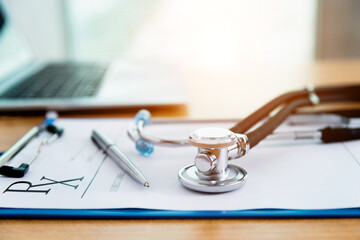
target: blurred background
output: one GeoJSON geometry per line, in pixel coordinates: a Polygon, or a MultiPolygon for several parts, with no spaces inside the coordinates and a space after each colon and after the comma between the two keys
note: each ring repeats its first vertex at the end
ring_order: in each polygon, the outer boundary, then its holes
{"type": "Polygon", "coordinates": [[[275,62],[282,63],[311,61],[316,58],[324,58],[328,59],[360,57],[360,2],[355,0],[297,0],[293,1],[279,0],[266,1],[260,0],[230,0],[226,1],[208,0],[80,0],[12,0],[7,2],[17,23],[21,27],[33,50],[38,57],[50,59],[69,58],[81,59],[98,58],[109,59],[125,57],[148,59],[171,62],[187,66],[210,67],[225,67],[243,62],[275,62]]]}
{"type": "Polygon", "coordinates": [[[126,57],[157,60],[176,63],[184,66],[211,67],[226,67],[243,62],[274,62],[281,63],[310,61],[315,57],[317,40],[316,28],[318,20],[319,6],[326,5],[313,0],[297,0],[293,1],[279,0],[266,1],[256,0],[231,0],[227,1],[207,0],[151,0],[30,0],[13,0],[8,2],[15,19],[29,41],[33,50],[38,57],[50,59],[66,58],[85,59],[99,58],[108,59],[126,57]]]}
{"type": "Polygon", "coordinates": [[[120,58],[171,64],[191,73],[192,78],[198,79],[230,77],[235,76],[234,82],[243,81],[246,88],[263,96],[259,102],[254,98],[254,106],[258,106],[275,95],[289,89],[303,87],[309,79],[304,68],[319,60],[330,60],[360,58],[360,1],[352,0],[289,0],[229,0],[225,1],[211,0],[33,0],[12,0],[7,3],[12,15],[18,26],[23,32],[36,56],[42,59],[110,60],[120,58]],[[218,70],[218,75],[211,74],[218,70]]]}

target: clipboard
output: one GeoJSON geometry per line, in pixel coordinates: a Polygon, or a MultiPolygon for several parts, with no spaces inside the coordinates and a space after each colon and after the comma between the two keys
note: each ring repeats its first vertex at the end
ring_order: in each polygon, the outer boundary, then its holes
{"type": "Polygon", "coordinates": [[[246,219],[265,219],[282,218],[286,219],[307,218],[356,218],[360,217],[360,208],[338,209],[316,210],[275,209],[237,210],[239,211],[184,211],[162,210],[140,209],[45,209],[5,208],[0,208],[0,217],[6,218],[57,219],[226,219],[233,219],[237,218],[246,219]]]}
{"type": "MultiPolygon", "coordinates": [[[[348,182],[358,181],[360,152],[357,151],[360,141],[355,141],[346,144],[342,143],[325,146],[315,142],[285,143],[263,143],[250,157],[240,161],[235,160],[235,164],[244,165],[250,174],[250,178],[243,188],[226,194],[209,195],[193,192],[183,188],[177,181],[176,174],[193,154],[192,150],[159,148],[153,156],[147,159],[140,157],[134,150],[133,143],[126,137],[126,128],[130,123],[131,119],[59,119],[57,124],[65,129],[63,137],[46,149],[24,179],[0,179],[0,190],[4,196],[0,199],[0,216],[4,218],[31,218],[126,219],[148,219],[195,218],[199,219],[214,218],[345,218],[360,217],[360,191],[348,182]],[[112,135],[121,148],[139,167],[149,179],[151,192],[144,192],[143,187],[123,174],[116,174],[119,170],[113,161],[107,160],[90,139],[92,128],[100,128],[112,135]],[[44,182],[48,184],[42,196],[46,195],[48,199],[37,198],[32,195],[17,195],[4,191],[16,181],[28,181],[35,185],[44,182]],[[274,195],[267,191],[267,174],[280,174],[275,182],[284,179],[295,186],[289,189],[286,184],[274,185],[274,195]],[[308,179],[299,182],[294,175],[301,169],[307,169],[307,163],[316,168],[306,173],[308,179]],[[347,173],[342,180],[346,183],[342,185],[330,178],[335,172],[334,168],[347,173]],[[299,161],[298,157],[307,155],[307,151],[315,154],[319,152],[327,157],[325,160],[320,158],[305,158],[299,161]],[[267,162],[265,157],[276,152],[280,149],[288,149],[282,156],[267,162]],[[189,206],[169,205],[164,204],[175,197],[179,202],[189,199],[189,206]],[[69,165],[76,163],[76,159],[82,159],[90,164],[85,168],[92,173],[78,171],[83,164],[69,165]],[[326,197],[338,193],[344,194],[342,203],[338,204],[339,199],[329,199],[325,202],[326,197]],[[114,192],[104,191],[103,186],[113,187],[117,180],[122,182],[114,192]],[[161,167],[170,171],[163,176],[158,174],[154,169],[161,167]],[[173,154],[182,157],[179,161],[166,161],[173,154]],[[290,202],[303,194],[305,189],[306,196],[295,204],[290,202]],[[323,162],[329,164],[319,180],[317,173],[324,170],[323,162]],[[243,200],[238,206],[231,206],[233,199],[243,200]],[[291,160],[287,154],[295,151],[298,153],[291,160]],[[215,205],[212,201],[224,201],[224,206],[215,205]],[[61,171],[63,166],[59,166],[59,158],[67,171],[61,171]],[[52,182],[51,189],[47,196],[45,192],[52,182]],[[336,156],[342,156],[342,162],[337,162],[336,156]],[[60,183],[66,178],[69,186],[60,183]],[[278,204],[279,198],[289,198],[278,204]],[[150,201],[144,205],[142,198],[150,201]],[[322,188],[330,184],[332,188],[322,188]],[[300,162],[302,166],[292,165],[300,162]],[[75,206],[69,199],[75,201],[75,206]],[[34,201],[28,204],[28,199],[34,201]],[[78,158],[72,159],[73,154],[78,158]],[[258,192],[252,190],[256,187],[258,192]],[[260,200],[267,198],[266,202],[260,200]],[[320,198],[323,193],[325,198],[320,198]],[[96,197],[104,194],[104,197],[96,197]]],[[[195,124],[183,125],[177,123],[176,128],[170,125],[150,130],[160,134],[167,134],[171,131],[181,134],[199,126],[195,124]]],[[[17,157],[24,158],[32,155],[34,150],[42,140],[38,139],[25,147],[17,157]]],[[[231,122],[219,123],[226,128],[231,122]]],[[[281,130],[286,130],[287,126],[282,126],[281,130]]]]}

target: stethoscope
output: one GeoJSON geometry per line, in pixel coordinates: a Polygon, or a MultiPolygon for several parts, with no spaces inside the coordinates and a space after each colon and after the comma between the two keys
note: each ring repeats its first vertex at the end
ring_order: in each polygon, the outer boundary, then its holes
{"type": "MultiPolygon", "coordinates": [[[[208,127],[199,129],[192,132],[186,140],[173,140],[156,137],[149,134],[144,131],[145,127],[150,125],[150,113],[146,110],[142,110],[137,113],[135,117],[135,123],[128,128],[128,135],[136,144],[136,148],[142,155],[147,156],[153,152],[154,145],[173,146],[193,146],[197,147],[197,154],[194,160],[194,164],[186,166],[179,171],[178,178],[182,185],[187,188],[197,191],[204,192],[226,192],[234,190],[240,187],[244,184],[247,177],[247,173],[245,169],[235,165],[228,164],[228,160],[237,159],[245,155],[261,141],[269,135],[292,113],[300,107],[306,106],[317,105],[321,103],[355,101],[360,101],[360,86],[354,86],[327,87],[311,88],[286,93],[272,100],[229,129],[208,127]],[[256,126],[260,121],[264,121],[260,126],[256,126]],[[269,115],[276,109],[276,114],[269,115]],[[256,128],[250,131],[247,130],[256,128]]],[[[360,138],[360,129],[325,129],[322,134],[327,136],[324,142],[335,141],[342,141],[356,139],[360,138]]]]}

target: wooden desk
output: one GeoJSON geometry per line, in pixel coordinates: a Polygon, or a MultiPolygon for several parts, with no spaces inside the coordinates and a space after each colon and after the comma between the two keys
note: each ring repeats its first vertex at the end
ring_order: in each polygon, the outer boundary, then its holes
{"type": "MultiPolygon", "coordinates": [[[[0,223],[0,239],[47,239],[170,239],[310,239],[360,239],[360,219],[277,219],[269,220],[265,219],[249,220],[243,219],[227,220],[20,220],[2,219],[0,223]]],[[[257,67],[236,70],[216,69],[206,71],[194,70],[189,70],[184,73],[191,100],[187,107],[183,106],[174,108],[156,109],[152,111],[155,116],[174,117],[209,118],[236,118],[245,116],[268,100],[284,91],[299,87],[308,81],[317,84],[360,83],[360,61],[351,61],[349,62],[333,62],[319,63],[312,65],[292,67],[285,69],[264,67],[261,71],[257,67]]],[[[39,123],[43,117],[37,116],[31,117],[0,117],[0,149],[6,149],[35,124],[39,123]]],[[[96,117],[131,116],[135,110],[98,114],[88,114],[84,116],[96,117]]],[[[61,116],[79,116],[79,114],[61,116]]]]}

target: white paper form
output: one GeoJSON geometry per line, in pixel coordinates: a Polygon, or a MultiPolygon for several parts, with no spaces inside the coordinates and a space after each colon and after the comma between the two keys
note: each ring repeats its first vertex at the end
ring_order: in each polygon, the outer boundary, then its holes
{"type": "MultiPolygon", "coordinates": [[[[152,156],[144,157],[135,151],[135,145],[127,136],[126,130],[133,120],[127,119],[58,119],[57,124],[65,129],[63,136],[44,148],[38,159],[32,164],[26,176],[20,179],[0,177],[0,207],[17,208],[93,209],[136,208],[179,210],[234,210],[268,208],[299,209],[327,209],[360,207],[360,141],[353,141],[331,144],[323,144],[315,140],[291,141],[272,141],[266,140],[250,150],[249,154],[240,159],[231,161],[228,163],[242,166],[248,173],[247,181],[240,189],[230,192],[218,194],[199,193],[182,187],[177,178],[178,171],[185,166],[192,164],[197,149],[193,147],[180,147],[174,148],[156,147],[152,156]],[[119,147],[138,167],[151,184],[148,189],[135,181],[120,169],[113,160],[104,155],[90,139],[92,129],[97,129],[113,139],[119,147]]],[[[186,138],[189,132],[198,128],[210,126],[231,127],[233,123],[225,122],[221,123],[174,124],[156,125],[149,127],[148,131],[158,136],[167,137],[186,138]]],[[[15,158],[12,165],[17,166],[22,162],[28,161],[36,151],[43,138],[50,137],[46,134],[42,134],[27,145],[15,158]]],[[[317,129],[317,126],[293,127],[283,125],[278,131],[301,129],[317,129]]]]}

